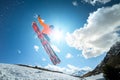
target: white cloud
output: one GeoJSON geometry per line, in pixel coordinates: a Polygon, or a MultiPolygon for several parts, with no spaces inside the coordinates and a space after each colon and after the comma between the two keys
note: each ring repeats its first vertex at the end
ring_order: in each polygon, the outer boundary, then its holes
{"type": "Polygon", "coordinates": [[[64,72],[65,70],[65,68],[63,68],[53,65],[48,64],[48,65],[44,67],[44,68],[56,71],[64,72]]]}
{"type": "Polygon", "coordinates": [[[81,69],[72,65],[69,64],[67,65],[68,69],[66,69],[66,72],[71,73],[73,73],[80,70],[81,69]]]}
{"type": "Polygon", "coordinates": [[[92,4],[93,6],[98,3],[103,4],[105,4],[111,1],[112,0],[83,0],[84,2],[92,4]]]}
{"type": "Polygon", "coordinates": [[[83,71],[81,70],[88,71],[86,72],[93,70],[91,68],[86,66],[82,68],[77,67],[70,64],[68,64],[67,67],[66,72],[71,74],[76,72],[79,71],[83,71]]]}
{"type": "Polygon", "coordinates": [[[53,65],[48,64],[48,65],[44,67],[44,68],[56,71],[58,71],[69,74],[72,74],[77,71],[83,71],[81,70],[88,71],[86,72],[93,70],[89,67],[84,67],[82,68],[76,67],[70,64],[67,65],[65,69],[65,67],[61,67],[53,65]]]}
{"type": "Polygon", "coordinates": [[[96,11],[90,14],[90,15],[87,20],[87,24],[84,25],[83,28],[78,29],[74,31],[74,32],[70,34],[71,33],[67,33],[66,40],[69,46],[73,47],[79,50],[82,50],[82,54],[85,58],[89,58],[98,56],[109,50],[110,48],[115,42],[120,40],[120,35],[118,31],[120,31],[120,4],[117,4],[111,7],[106,7],[100,8],[96,11]]]}
{"type": "Polygon", "coordinates": [[[42,61],[46,61],[46,58],[42,58],[42,61]]]}
{"type": "Polygon", "coordinates": [[[21,50],[17,50],[17,53],[20,54],[21,54],[21,50]]]}
{"type": "Polygon", "coordinates": [[[51,45],[52,49],[56,52],[60,53],[60,49],[56,46],[55,45],[51,45]]]}
{"type": "Polygon", "coordinates": [[[83,55],[81,54],[77,54],[77,57],[83,57],[83,55]]]}
{"type": "Polygon", "coordinates": [[[36,34],[34,35],[34,39],[37,39],[38,38],[36,34]]]}
{"type": "Polygon", "coordinates": [[[39,49],[39,46],[35,45],[34,44],[34,48],[37,53],[39,49]]]}
{"type": "Polygon", "coordinates": [[[66,55],[67,60],[68,59],[73,57],[72,54],[68,53],[66,55]]]}
{"type": "Polygon", "coordinates": [[[73,1],[72,3],[74,6],[78,6],[78,2],[77,1],[73,1]]]}

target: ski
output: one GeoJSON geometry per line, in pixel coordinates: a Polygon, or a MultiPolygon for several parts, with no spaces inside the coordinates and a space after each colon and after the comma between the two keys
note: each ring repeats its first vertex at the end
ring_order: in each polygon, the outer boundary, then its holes
{"type": "Polygon", "coordinates": [[[52,48],[47,40],[48,39],[45,39],[44,35],[42,33],[39,29],[35,21],[34,23],[33,21],[32,26],[33,28],[36,33],[37,33],[38,37],[40,40],[46,52],[50,58],[50,59],[54,65],[59,64],[61,61],[60,60],[52,48]]]}

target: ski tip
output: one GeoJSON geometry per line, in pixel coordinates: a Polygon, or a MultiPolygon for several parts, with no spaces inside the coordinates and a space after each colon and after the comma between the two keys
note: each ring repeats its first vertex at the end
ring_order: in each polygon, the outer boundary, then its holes
{"type": "Polygon", "coordinates": [[[55,63],[53,62],[54,65],[60,64],[61,61],[59,59],[59,61],[55,63]]]}

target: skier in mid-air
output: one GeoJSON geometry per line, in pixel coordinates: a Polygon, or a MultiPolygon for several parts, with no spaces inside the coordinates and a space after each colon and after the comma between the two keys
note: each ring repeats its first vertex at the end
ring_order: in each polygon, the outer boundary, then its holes
{"type": "Polygon", "coordinates": [[[38,14],[38,20],[40,24],[43,28],[42,33],[46,39],[50,42],[50,40],[49,36],[52,32],[54,28],[54,26],[53,25],[49,25],[45,23],[44,22],[38,14]]]}
{"type": "Polygon", "coordinates": [[[40,16],[38,16],[38,20],[41,25],[43,28],[43,29],[41,32],[39,29],[39,27],[38,27],[36,22],[33,22],[32,25],[33,28],[36,33],[37,33],[38,37],[40,40],[47,54],[49,55],[50,59],[54,65],[59,64],[61,61],[60,60],[52,48],[49,42],[50,42],[50,38],[47,36],[50,35],[52,33],[52,29],[55,27],[52,25],[50,25],[50,26],[44,23],[42,19],[41,20],[40,16]]]}

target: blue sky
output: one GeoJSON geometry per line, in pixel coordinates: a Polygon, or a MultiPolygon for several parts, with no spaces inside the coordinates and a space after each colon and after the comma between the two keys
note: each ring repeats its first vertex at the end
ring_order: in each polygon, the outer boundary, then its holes
{"type": "Polygon", "coordinates": [[[54,49],[61,60],[60,64],[53,67],[66,68],[72,66],[72,68],[82,68],[86,67],[95,68],[97,64],[99,64],[104,57],[106,52],[109,50],[110,46],[114,44],[117,41],[119,41],[119,37],[117,31],[119,31],[120,21],[118,18],[120,18],[119,12],[120,2],[119,0],[102,0],[104,1],[98,0],[45,0],[0,0],[0,62],[3,63],[21,64],[36,65],[44,67],[48,67],[53,66],[48,56],[44,50],[39,40],[36,36],[36,34],[33,30],[31,25],[33,21],[37,22],[40,29],[42,29],[37,20],[36,15],[40,15],[45,22],[45,23],[54,25],[56,29],[62,33],[62,37],[59,41],[52,38],[52,44],[54,47],[54,49]]]}

